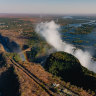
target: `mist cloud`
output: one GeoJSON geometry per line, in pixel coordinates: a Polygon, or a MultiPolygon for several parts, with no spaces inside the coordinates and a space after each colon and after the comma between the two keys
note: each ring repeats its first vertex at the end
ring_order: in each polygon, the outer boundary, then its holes
{"type": "Polygon", "coordinates": [[[37,24],[36,28],[36,32],[42,36],[44,38],[45,38],[46,41],[58,51],[63,51],[69,53],[73,55],[80,61],[81,65],[87,68],[92,71],[96,72],[96,62],[94,61],[93,60],[91,55],[88,51],[84,51],[80,49],[76,49],[76,47],[74,45],[66,43],[65,41],[62,41],[59,31],[60,27],[60,25],[58,25],[53,21],[49,22],[47,22],[43,23],[43,22],[39,24],[37,24]]]}

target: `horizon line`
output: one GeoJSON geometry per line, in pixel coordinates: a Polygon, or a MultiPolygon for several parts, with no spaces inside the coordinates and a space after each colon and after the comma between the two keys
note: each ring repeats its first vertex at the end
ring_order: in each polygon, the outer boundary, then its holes
{"type": "Polygon", "coordinates": [[[96,16],[96,13],[84,13],[86,14],[82,13],[9,13],[5,12],[7,13],[0,13],[0,15],[6,14],[7,15],[72,15],[70,16],[79,15],[86,15],[84,16],[88,15],[91,16],[89,15],[93,16],[92,15],[96,16]]]}

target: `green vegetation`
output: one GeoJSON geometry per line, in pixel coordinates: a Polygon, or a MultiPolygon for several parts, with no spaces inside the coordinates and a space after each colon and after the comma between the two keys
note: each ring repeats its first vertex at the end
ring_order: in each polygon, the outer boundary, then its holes
{"type": "Polygon", "coordinates": [[[67,27],[63,28],[62,27],[61,25],[61,33],[67,32],[73,29],[73,27],[65,26],[67,27]]]}
{"type": "MultiPolygon", "coordinates": [[[[22,39],[25,39],[27,41],[25,45],[27,46],[23,46],[22,49],[24,50],[28,48],[32,48],[32,50],[27,52],[28,53],[27,56],[29,61],[34,61],[38,60],[39,56],[40,58],[45,55],[46,55],[48,49],[50,49],[49,43],[48,45],[45,40],[42,38],[35,32],[33,23],[30,21],[23,20],[19,18],[0,18],[0,23],[3,24],[0,28],[2,30],[7,30],[11,31],[9,30],[14,30],[15,33],[13,34],[16,34],[16,32],[20,34],[19,35],[18,37],[22,39]],[[35,51],[35,55],[34,53],[35,51]]],[[[19,56],[18,58],[17,54],[13,53],[10,53],[10,55],[15,55],[11,57],[15,58],[14,59],[14,60],[19,61],[19,56]]]]}
{"type": "Polygon", "coordinates": [[[21,56],[20,58],[19,54],[15,53],[14,52],[13,59],[17,62],[21,61],[21,56]]]}
{"type": "Polygon", "coordinates": [[[17,62],[21,61],[21,58],[19,54],[17,53],[7,53],[6,55],[10,58],[15,59],[13,60],[17,62]]]}
{"type": "Polygon", "coordinates": [[[81,40],[74,40],[71,42],[76,43],[83,43],[85,41],[81,40]]]}
{"type": "Polygon", "coordinates": [[[47,54],[48,50],[48,47],[50,49],[49,45],[43,43],[39,43],[37,46],[33,46],[31,49],[31,51],[27,51],[26,54],[29,61],[32,62],[41,63],[39,62],[43,61],[47,54]]]}
{"type": "Polygon", "coordinates": [[[96,44],[92,45],[96,47],[96,44]]]}
{"type": "Polygon", "coordinates": [[[91,25],[85,24],[80,27],[75,28],[75,32],[69,32],[72,34],[88,34],[92,32],[94,28],[94,25],[91,25]]]}
{"type": "Polygon", "coordinates": [[[73,56],[69,54],[62,52],[58,52],[51,54],[46,61],[45,66],[44,66],[46,70],[53,74],[53,75],[61,77],[61,79],[67,82],[69,82],[73,85],[80,86],[78,87],[83,87],[84,89],[89,90],[89,89],[93,91],[91,92],[94,92],[95,94],[96,90],[96,74],[90,71],[84,67],[82,67],[77,59],[73,56]]]}
{"type": "Polygon", "coordinates": [[[6,59],[3,55],[3,53],[0,53],[0,67],[4,66],[6,63],[6,59]]]}
{"type": "MultiPolygon", "coordinates": [[[[63,84],[63,85],[72,90],[76,90],[74,92],[80,93],[84,89],[88,90],[90,94],[94,94],[96,93],[96,74],[92,72],[81,66],[81,65],[77,59],[73,56],[69,54],[62,52],[58,52],[51,54],[48,58],[45,64],[45,69],[51,73],[56,77],[60,77],[60,79],[65,80],[63,81],[68,83],[63,84]],[[76,88],[79,87],[81,88],[76,88]]],[[[50,45],[46,43],[46,41],[37,34],[34,29],[34,26],[31,21],[21,20],[18,18],[0,18],[0,23],[2,23],[0,27],[0,30],[14,30],[14,32],[19,32],[19,38],[22,38],[27,40],[27,41],[26,45],[21,48],[24,50],[28,49],[26,48],[31,48],[31,51],[28,51],[26,52],[28,60],[32,62],[34,62],[41,63],[39,62],[45,60],[45,57],[48,52],[48,51],[51,47],[50,45]]],[[[69,32],[68,31],[72,34],[87,34],[91,33],[94,27],[94,25],[87,25],[87,24],[77,28],[73,27],[71,27],[67,26],[66,28],[61,30],[61,33],[65,32],[69,32]],[[76,32],[71,32],[74,31],[76,32]]],[[[58,23],[63,26],[65,25],[79,23],[83,23],[87,21],[88,20],[81,20],[71,19],[67,19],[59,18],[58,23]]],[[[12,58],[17,62],[21,61],[19,54],[15,53],[8,53],[7,55],[12,58]]],[[[0,58],[0,65],[5,64],[5,58],[4,58],[1,53],[0,58]]],[[[79,40],[74,40],[73,43],[80,43],[78,44],[85,42],[79,38],[77,39],[79,40]]],[[[53,86],[52,90],[57,93],[61,92],[60,91],[58,88],[54,88],[53,86]]],[[[66,35],[62,37],[66,37],[69,42],[70,38],[69,40],[66,35]]],[[[87,41],[86,41],[87,44],[89,42],[87,41]]],[[[42,87],[45,87],[43,84],[42,87]]],[[[96,46],[96,44],[93,45],[96,46]]],[[[64,93],[66,90],[64,91],[63,89],[64,93]]],[[[26,65],[28,65],[27,63],[26,65]]],[[[37,92],[39,92],[38,90],[37,92]]]]}
{"type": "Polygon", "coordinates": [[[73,78],[71,77],[74,75],[78,75],[78,74],[81,70],[81,66],[78,60],[73,56],[69,54],[62,52],[56,52],[58,53],[54,53],[50,55],[46,62],[45,66],[46,70],[47,70],[51,73],[57,76],[59,76],[63,78],[66,78],[64,77],[68,75],[70,77],[65,79],[73,78]]]}
{"type": "Polygon", "coordinates": [[[83,20],[73,19],[65,18],[67,19],[61,18],[59,18],[58,23],[61,25],[65,25],[78,23],[84,23],[89,21],[87,20],[83,20]]]}
{"type": "Polygon", "coordinates": [[[41,37],[35,32],[36,31],[32,29],[32,26],[30,26],[30,28],[28,30],[24,28],[28,27],[26,26],[27,27],[23,28],[23,30],[22,34],[21,34],[23,38],[27,39],[27,44],[31,49],[31,51],[27,51],[26,53],[27,57],[30,62],[39,62],[40,64],[40,60],[41,61],[45,58],[43,58],[47,53],[49,48],[50,50],[51,46],[41,37]]]}
{"type": "Polygon", "coordinates": [[[3,25],[0,29],[2,29],[3,31],[3,29],[7,30],[11,29],[12,31],[12,29],[17,30],[15,29],[21,28],[21,24],[25,23],[22,21],[24,20],[20,20],[17,18],[0,18],[0,23],[3,23],[3,25]]]}

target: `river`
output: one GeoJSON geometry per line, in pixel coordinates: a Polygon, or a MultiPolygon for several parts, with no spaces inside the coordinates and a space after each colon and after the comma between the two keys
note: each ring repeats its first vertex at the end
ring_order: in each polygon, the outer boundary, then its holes
{"type": "MultiPolygon", "coordinates": [[[[93,50],[96,51],[96,28],[93,28],[95,29],[91,32],[87,34],[72,34],[69,32],[74,32],[74,28],[82,26],[84,24],[88,24],[89,25],[93,24],[96,25],[96,20],[90,20],[89,22],[74,24],[68,24],[67,27],[73,27],[70,31],[66,32],[61,32],[61,36],[63,41],[67,41],[66,42],[74,45],[78,47],[79,45],[79,49],[80,48],[87,50],[85,49],[89,50],[93,50]]],[[[66,26],[61,27],[64,28],[66,28],[66,26]]]]}

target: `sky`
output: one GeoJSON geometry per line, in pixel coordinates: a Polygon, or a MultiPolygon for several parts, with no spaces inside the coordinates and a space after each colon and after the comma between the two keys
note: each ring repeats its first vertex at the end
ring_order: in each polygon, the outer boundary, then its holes
{"type": "Polygon", "coordinates": [[[33,13],[46,14],[48,13],[51,14],[96,14],[96,0],[0,0],[0,13],[29,13],[27,14],[31,13],[29,14],[33,13]]]}

